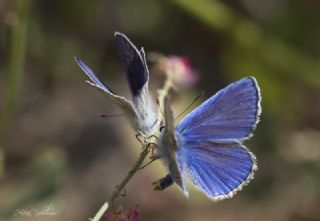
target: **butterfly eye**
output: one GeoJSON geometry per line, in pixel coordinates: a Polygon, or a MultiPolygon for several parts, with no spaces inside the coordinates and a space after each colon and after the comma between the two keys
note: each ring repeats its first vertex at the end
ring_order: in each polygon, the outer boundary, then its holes
{"type": "Polygon", "coordinates": [[[162,132],[162,130],[166,127],[164,126],[160,126],[160,132],[162,132]]]}

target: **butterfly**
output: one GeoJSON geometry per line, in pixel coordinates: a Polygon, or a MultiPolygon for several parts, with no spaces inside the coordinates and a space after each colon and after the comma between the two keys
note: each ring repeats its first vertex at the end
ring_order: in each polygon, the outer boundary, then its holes
{"type": "Polygon", "coordinates": [[[113,103],[120,107],[125,114],[129,119],[135,131],[146,136],[153,134],[153,130],[155,130],[157,122],[157,117],[151,97],[149,96],[148,89],[149,73],[143,47],[139,50],[123,33],[115,32],[116,44],[121,63],[126,74],[132,96],[132,103],[125,98],[114,93],[111,89],[101,82],[90,68],[82,61],[78,58],[75,59],[77,63],[87,76],[89,78],[86,82],[103,92],[113,103]]]}
{"type": "Polygon", "coordinates": [[[160,127],[159,151],[165,163],[169,170],[169,174],[165,177],[154,183],[156,190],[162,190],[169,186],[174,182],[178,184],[186,196],[188,196],[188,191],[186,185],[188,177],[196,188],[204,193],[211,199],[215,201],[231,197],[253,178],[254,172],[257,168],[256,157],[244,146],[243,142],[249,139],[258,122],[261,111],[261,99],[260,90],[257,82],[254,77],[245,77],[229,85],[215,94],[191,112],[174,128],[174,120],[168,97],[164,98],[164,127],[160,127]]]}

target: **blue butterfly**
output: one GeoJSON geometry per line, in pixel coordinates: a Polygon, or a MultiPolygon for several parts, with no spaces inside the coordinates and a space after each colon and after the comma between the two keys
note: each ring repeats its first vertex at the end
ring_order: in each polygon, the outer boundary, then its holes
{"type": "Polygon", "coordinates": [[[164,100],[164,127],[160,128],[161,132],[159,146],[159,150],[169,170],[169,174],[165,177],[154,183],[157,190],[163,190],[174,182],[180,186],[186,196],[188,196],[188,191],[186,187],[187,178],[189,178],[194,185],[211,199],[215,201],[231,197],[253,178],[254,172],[257,168],[256,159],[254,155],[244,146],[243,142],[249,139],[258,122],[261,111],[260,101],[261,102],[260,90],[257,82],[254,77],[246,77],[229,85],[215,94],[190,113],[174,128],[174,120],[167,96],[164,100]]]}
{"type": "Polygon", "coordinates": [[[129,85],[133,98],[131,103],[125,98],[114,93],[104,84],[98,79],[94,73],[84,62],[77,58],[75,58],[76,62],[89,78],[86,82],[103,92],[111,101],[121,108],[128,117],[134,129],[138,132],[146,136],[151,135],[156,128],[157,120],[157,115],[154,108],[154,104],[151,99],[148,92],[149,71],[148,70],[143,48],[139,51],[133,43],[122,33],[116,32],[115,35],[117,48],[122,66],[124,68],[129,85]]]}

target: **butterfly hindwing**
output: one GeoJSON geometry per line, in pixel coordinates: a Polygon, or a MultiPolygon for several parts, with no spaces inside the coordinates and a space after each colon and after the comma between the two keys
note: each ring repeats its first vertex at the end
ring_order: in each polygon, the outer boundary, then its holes
{"type": "Polygon", "coordinates": [[[250,138],[252,132],[258,121],[261,110],[260,109],[260,102],[261,98],[258,84],[254,77],[246,77],[229,85],[215,94],[184,118],[177,128],[177,129],[186,139],[194,141],[236,142],[242,141],[250,138]]]}
{"type": "Polygon", "coordinates": [[[182,171],[189,174],[190,179],[195,186],[206,194],[210,198],[214,200],[220,200],[231,197],[253,178],[253,174],[256,168],[255,156],[247,150],[244,146],[237,143],[232,143],[228,144],[207,142],[200,142],[192,143],[188,142],[181,145],[177,153],[178,161],[182,171]]]}
{"type": "Polygon", "coordinates": [[[141,94],[143,87],[147,84],[149,75],[147,67],[145,61],[144,52],[142,48],[141,53],[130,40],[122,33],[116,32],[115,35],[116,39],[116,43],[119,55],[121,62],[126,74],[131,91],[133,97],[138,96],[141,94]]]}

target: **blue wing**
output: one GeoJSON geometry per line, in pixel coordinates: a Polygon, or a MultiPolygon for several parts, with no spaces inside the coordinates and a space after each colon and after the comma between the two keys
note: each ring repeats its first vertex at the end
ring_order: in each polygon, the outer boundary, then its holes
{"type": "Polygon", "coordinates": [[[148,74],[148,70],[146,64],[143,49],[140,53],[134,45],[124,34],[116,32],[115,34],[117,47],[121,62],[126,74],[133,97],[140,95],[143,88],[146,84],[148,80],[149,75],[148,74]]]}
{"type": "Polygon", "coordinates": [[[220,200],[231,197],[253,178],[254,170],[257,168],[254,155],[248,151],[245,147],[237,143],[231,143],[227,144],[223,143],[201,142],[183,142],[178,150],[177,155],[178,162],[183,175],[188,172],[190,178],[194,185],[206,194],[210,198],[213,200],[220,200]]]}
{"type": "Polygon", "coordinates": [[[187,115],[177,127],[177,131],[186,139],[193,141],[235,142],[237,142],[245,140],[249,138],[258,121],[261,110],[260,109],[260,102],[261,98],[258,84],[254,77],[246,77],[229,85],[215,94],[197,108],[187,115]]]}
{"type": "Polygon", "coordinates": [[[98,79],[94,73],[83,61],[76,57],[75,56],[75,60],[80,67],[89,78],[90,78],[91,82],[88,83],[95,85],[96,85],[101,89],[105,91],[106,93],[110,93],[114,94],[111,90],[98,79]]]}
{"type": "Polygon", "coordinates": [[[246,149],[242,142],[250,137],[252,132],[258,121],[260,111],[260,96],[259,87],[254,77],[247,77],[231,84],[214,95],[185,117],[180,124],[176,127],[176,131],[178,142],[177,158],[181,173],[184,175],[188,173],[193,183],[209,197],[214,200],[218,200],[230,197],[250,181],[256,168],[255,156],[246,149]]]}

